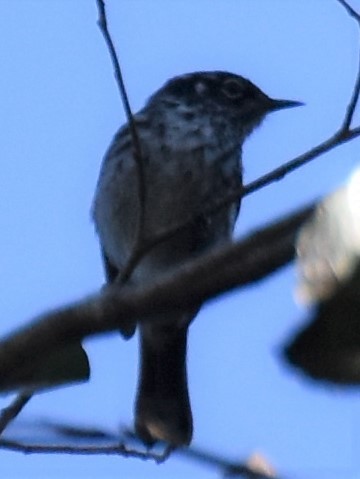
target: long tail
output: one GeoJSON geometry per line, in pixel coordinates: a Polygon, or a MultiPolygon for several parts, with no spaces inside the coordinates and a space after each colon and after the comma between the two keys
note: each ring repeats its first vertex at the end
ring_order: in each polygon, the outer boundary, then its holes
{"type": "Polygon", "coordinates": [[[135,422],[137,432],[144,441],[150,444],[158,440],[162,440],[176,446],[187,445],[191,442],[193,428],[192,423],[192,416],[187,384],[186,356],[188,324],[184,327],[178,328],[173,326],[168,328],[159,326],[143,327],[140,332],[140,370],[139,383],[136,404],[136,418],[135,422]]]}

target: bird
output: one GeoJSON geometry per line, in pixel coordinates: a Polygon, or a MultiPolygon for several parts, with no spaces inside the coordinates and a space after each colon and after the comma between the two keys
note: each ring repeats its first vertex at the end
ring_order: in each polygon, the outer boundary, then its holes
{"type": "MultiPolygon", "coordinates": [[[[141,151],[144,187],[143,202],[139,198],[138,186],[139,172],[134,153],[134,139],[131,126],[128,122],[117,132],[103,159],[92,206],[92,214],[101,249],[107,284],[118,281],[131,255],[136,238],[137,220],[141,210],[143,215],[143,236],[151,238],[168,229],[185,222],[186,226],[164,241],[156,245],[141,258],[131,275],[130,283],[137,287],[143,287],[174,273],[179,267],[232,241],[233,229],[240,209],[241,197],[212,212],[211,205],[242,188],[242,144],[269,112],[302,105],[299,101],[273,99],[246,78],[233,73],[215,70],[188,73],[173,77],[151,96],[143,108],[132,117],[141,151]]],[[[178,312],[152,314],[149,321],[137,320],[140,340],[140,368],[135,407],[135,429],[139,437],[148,445],[162,440],[174,447],[190,445],[193,433],[193,421],[188,389],[186,360],[188,328],[202,305],[178,312]]]]}

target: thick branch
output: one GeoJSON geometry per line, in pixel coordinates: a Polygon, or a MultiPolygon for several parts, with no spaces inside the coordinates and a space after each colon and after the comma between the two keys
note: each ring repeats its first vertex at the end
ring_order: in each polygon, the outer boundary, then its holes
{"type": "Polygon", "coordinates": [[[22,367],[26,361],[35,360],[69,341],[81,340],[86,336],[127,328],[129,322],[140,317],[150,321],[153,314],[179,309],[183,310],[199,304],[234,288],[259,280],[289,262],[294,257],[294,234],[312,210],[311,206],[297,213],[250,235],[246,239],[188,263],[172,274],[163,278],[153,285],[146,288],[138,289],[120,286],[115,284],[88,298],[71,305],[40,316],[23,328],[0,342],[0,387],[2,377],[6,376],[7,371],[22,367]]]}

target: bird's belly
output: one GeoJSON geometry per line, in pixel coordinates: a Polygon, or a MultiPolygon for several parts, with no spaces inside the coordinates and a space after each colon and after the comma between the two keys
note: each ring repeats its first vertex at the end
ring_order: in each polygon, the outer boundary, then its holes
{"type": "MultiPolygon", "coordinates": [[[[145,174],[146,191],[145,192],[143,233],[146,240],[188,222],[187,226],[149,251],[139,264],[134,274],[142,282],[153,278],[155,274],[168,271],[200,254],[213,245],[229,240],[235,219],[234,206],[231,205],[215,215],[203,216],[202,213],[218,190],[224,188],[219,183],[219,172],[210,170],[200,161],[184,161],[184,157],[176,159],[173,154],[170,163],[164,157],[160,170],[158,161],[146,163],[145,174]]],[[[101,242],[106,253],[114,264],[121,270],[133,250],[140,206],[138,192],[137,171],[133,162],[128,165],[123,165],[121,171],[114,175],[114,171],[105,179],[95,203],[94,216],[101,242]]]]}

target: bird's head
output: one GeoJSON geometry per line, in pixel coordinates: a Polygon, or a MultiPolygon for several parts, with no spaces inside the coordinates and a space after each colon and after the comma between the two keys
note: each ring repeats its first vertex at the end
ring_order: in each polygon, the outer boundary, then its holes
{"type": "Polygon", "coordinates": [[[206,115],[215,120],[229,122],[244,139],[264,118],[268,113],[278,110],[303,105],[298,101],[274,99],[268,96],[259,88],[247,79],[232,73],[221,71],[207,71],[205,72],[195,72],[175,77],[170,80],[149,99],[148,106],[161,103],[182,110],[185,118],[190,121],[198,116],[206,115]]]}

